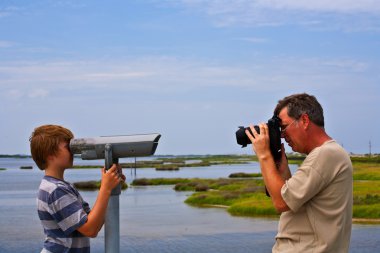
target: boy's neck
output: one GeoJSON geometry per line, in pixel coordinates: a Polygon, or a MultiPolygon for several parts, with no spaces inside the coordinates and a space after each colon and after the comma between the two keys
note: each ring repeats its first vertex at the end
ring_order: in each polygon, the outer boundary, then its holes
{"type": "Polygon", "coordinates": [[[56,178],[62,180],[64,180],[64,169],[62,169],[49,167],[45,169],[45,175],[48,176],[56,178]]]}

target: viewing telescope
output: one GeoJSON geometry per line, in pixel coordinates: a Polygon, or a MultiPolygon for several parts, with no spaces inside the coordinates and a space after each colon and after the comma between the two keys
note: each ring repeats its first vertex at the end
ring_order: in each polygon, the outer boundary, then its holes
{"type": "MultiPolygon", "coordinates": [[[[72,154],[80,154],[83,160],[105,159],[105,169],[108,170],[113,164],[117,164],[119,158],[149,156],[154,154],[158,145],[161,135],[156,133],[154,134],[127,135],[109,136],[86,138],[82,138],[72,139],[70,142],[70,150],[72,154]]],[[[121,186],[120,184],[112,190],[106,211],[105,224],[105,253],[120,253],[120,225],[119,196],[121,192],[121,186]]]]}
{"type": "Polygon", "coordinates": [[[70,149],[73,154],[80,154],[83,160],[106,159],[106,145],[112,145],[112,159],[122,158],[127,157],[132,157],[149,156],[154,154],[156,149],[158,145],[158,141],[162,135],[158,134],[141,134],[139,135],[129,135],[107,136],[88,138],[84,138],[72,139],[70,142],[70,149]]]}

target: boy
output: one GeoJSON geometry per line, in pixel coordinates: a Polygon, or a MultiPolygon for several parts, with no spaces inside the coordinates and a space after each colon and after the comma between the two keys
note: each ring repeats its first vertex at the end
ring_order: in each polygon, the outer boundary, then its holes
{"type": "Polygon", "coordinates": [[[70,151],[69,147],[69,143],[73,136],[71,131],[63,127],[56,125],[43,125],[35,129],[30,138],[31,153],[34,161],[40,169],[45,171],[45,175],[42,180],[40,185],[37,199],[38,213],[40,219],[46,236],[42,253],[83,252],[90,252],[90,246],[89,237],[96,237],[105,221],[105,215],[108,202],[112,189],[125,180],[125,176],[121,173],[121,169],[120,165],[114,165],[107,171],[103,167],[102,172],[101,186],[95,203],[92,210],[90,210],[88,203],[84,201],[79,193],[72,184],[64,181],[64,170],[73,166],[73,156],[70,151]]]}

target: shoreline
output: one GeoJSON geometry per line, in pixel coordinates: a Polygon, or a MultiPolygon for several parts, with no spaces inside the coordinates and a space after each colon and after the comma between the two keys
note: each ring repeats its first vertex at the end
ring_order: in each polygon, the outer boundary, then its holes
{"type": "MultiPolygon", "coordinates": [[[[376,225],[380,225],[380,219],[364,218],[352,218],[352,223],[355,224],[362,224],[369,225],[373,224],[376,225]]],[[[205,204],[198,207],[211,208],[219,208],[226,209],[230,206],[223,205],[205,204]]],[[[254,218],[267,218],[264,216],[262,217],[258,216],[254,218]]],[[[275,217],[271,216],[269,217],[273,218],[275,217]]],[[[247,217],[245,216],[240,216],[243,217],[247,217]]]]}

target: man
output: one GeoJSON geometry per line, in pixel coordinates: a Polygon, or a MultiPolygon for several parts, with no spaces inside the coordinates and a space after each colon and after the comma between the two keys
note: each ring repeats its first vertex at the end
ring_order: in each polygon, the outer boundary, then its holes
{"type": "Polygon", "coordinates": [[[252,147],[259,160],[264,181],[276,210],[281,213],[276,241],[271,252],[300,252],[304,253],[311,252],[315,253],[324,252],[336,253],[349,251],[352,220],[352,164],[346,151],[325,132],[324,125],[323,109],[315,97],[304,93],[289,96],[279,101],[274,111],[281,121],[281,136],[295,152],[307,154],[308,155],[292,177],[290,172],[285,154],[284,147],[282,147],[282,158],[280,163],[276,165],[270,151],[268,126],[264,124],[259,124],[260,134],[251,126],[252,135],[247,131],[245,132],[252,142],[252,147]]]}

